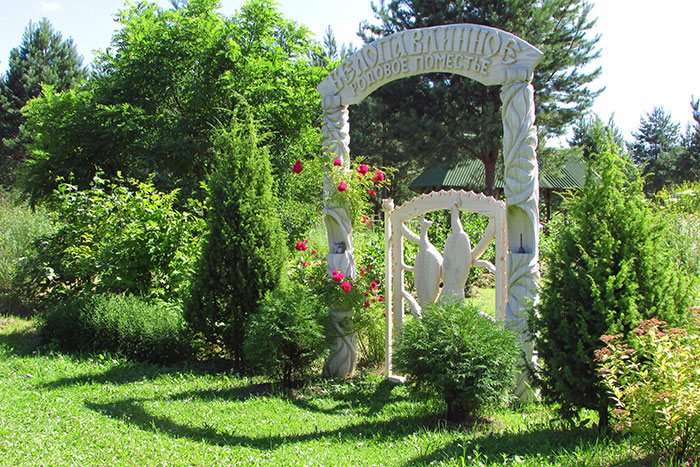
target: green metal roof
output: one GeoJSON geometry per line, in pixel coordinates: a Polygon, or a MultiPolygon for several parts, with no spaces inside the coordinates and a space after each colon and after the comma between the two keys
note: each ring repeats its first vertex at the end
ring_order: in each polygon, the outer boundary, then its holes
{"type": "MultiPolygon", "coordinates": [[[[454,168],[435,168],[429,169],[420,174],[408,187],[415,191],[422,191],[426,188],[464,188],[478,191],[482,191],[485,187],[485,170],[482,162],[474,159],[458,163],[454,168]]],[[[540,171],[540,189],[548,189],[561,190],[573,187],[582,187],[585,183],[587,169],[584,163],[576,159],[568,159],[560,170],[556,169],[552,171],[546,169],[540,171]]],[[[495,178],[495,188],[503,188],[503,174],[499,171],[495,178]]]]}

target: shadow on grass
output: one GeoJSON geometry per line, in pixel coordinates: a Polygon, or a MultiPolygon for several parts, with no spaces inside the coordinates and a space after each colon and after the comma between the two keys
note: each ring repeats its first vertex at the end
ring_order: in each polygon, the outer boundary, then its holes
{"type": "MultiPolygon", "coordinates": [[[[622,438],[617,434],[600,437],[597,427],[551,427],[541,426],[527,431],[512,433],[494,433],[474,434],[461,440],[454,441],[425,454],[406,461],[403,465],[407,466],[424,465],[429,465],[450,459],[463,459],[468,466],[472,460],[479,460],[485,463],[492,462],[503,463],[506,458],[512,461],[519,456],[526,458],[549,458],[555,460],[557,456],[571,452],[573,457],[577,457],[575,453],[590,451],[602,450],[607,441],[613,442],[622,438]]],[[[630,458],[613,464],[604,464],[616,467],[625,467],[640,466],[639,460],[630,458]]],[[[582,466],[587,464],[577,463],[582,466]]]]}
{"type": "MultiPolygon", "coordinates": [[[[205,421],[200,425],[181,423],[160,415],[151,413],[144,408],[142,404],[156,399],[139,399],[133,398],[111,403],[101,404],[90,402],[85,402],[86,407],[103,415],[135,426],[143,430],[220,446],[244,446],[261,450],[273,450],[282,444],[290,444],[325,439],[341,439],[349,441],[365,441],[368,433],[372,434],[373,438],[387,441],[400,439],[420,430],[424,430],[425,425],[436,419],[432,414],[419,417],[407,416],[396,417],[389,420],[369,421],[351,424],[336,429],[322,430],[314,429],[306,433],[253,436],[237,433],[235,425],[220,430],[210,425],[205,421]]],[[[239,388],[240,393],[237,397],[243,397],[247,388],[239,388]]],[[[179,399],[189,396],[189,392],[173,398],[179,399]]],[[[256,391],[248,387],[249,393],[256,391]]]]}
{"type": "MultiPolygon", "coordinates": [[[[74,385],[95,384],[127,384],[138,381],[153,380],[166,375],[175,375],[190,374],[199,375],[212,374],[224,371],[223,367],[202,364],[185,361],[164,366],[152,363],[133,360],[125,360],[100,373],[88,373],[76,376],[60,378],[46,383],[41,387],[49,389],[54,389],[74,385]]],[[[96,358],[94,354],[67,354],[74,358],[92,360],[96,358]]]]}
{"type": "Polygon", "coordinates": [[[354,385],[343,391],[332,390],[319,393],[312,388],[308,388],[297,396],[290,398],[290,402],[300,408],[308,411],[329,414],[345,413],[349,410],[359,411],[366,416],[372,416],[378,413],[390,402],[408,400],[407,397],[393,393],[394,388],[398,385],[382,378],[380,381],[354,385]],[[329,404],[331,407],[322,407],[329,404]]]}

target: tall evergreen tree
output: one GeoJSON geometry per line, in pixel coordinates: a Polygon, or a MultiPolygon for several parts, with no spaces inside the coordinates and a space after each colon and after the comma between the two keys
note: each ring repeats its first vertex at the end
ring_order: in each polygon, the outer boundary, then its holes
{"type": "MultiPolygon", "coordinates": [[[[600,74],[600,68],[585,70],[600,53],[596,48],[598,37],[591,37],[589,33],[595,22],[589,16],[592,6],[584,0],[502,0],[391,0],[388,4],[372,5],[378,24],[362,23],[361,30],[363,39],[367,42],[404,30],[445,24],[470,23],[494,27],[514,33],[543,51],[545,56],[536,69],[534,80],[537,121],[542,149],[546,137],[563,135],[569,125],[589,109],[599,92],[586,87],[600,74]]],[[[500,91],[498,86],[485,86],[473,80],[458,75],[430,73],[393,82],[378,90],[353,112],[353,151],[382,159],[381,163],[397,165],[407,174],[418,159],[422,165],[453,162],[473,157],[483,162],[486,170],[486,190],[492,193],[496,166],[502,150],[502,129],[500,91]]]]}
{"type": "Polygon", "coordinates": [[[661,156],[665,153],[680,145],[680,127],[679,123],[673,122],[670,114],[665,111],[662,107],[655,107],[652,111],[640,119],[639,131],[633,134],[634,140],[630,146],[632,160],[639,167],[643,174],[645,174],[652,170],[661,156]]]}
{"type": "Polygon", "coordinates": [[[25,143],[27,138],[22,135],[21,128],[25,120],[20,110],[30,99],[39,96],[42,84],[51,84],[58,92],[72,88],[80,81],[86,78],[87,72],[82,66],[82,60],[70,38],[64,41],[60,33],[54,31],[48,20],[44,18],[38,23],[30,22],[23,34],[22,43],[11,51],[9,59],[9,68],[6,74],[0,81],[0,184],[7,184],[12,182],[14,178],[13,174],[15,167],[26,159],[25,143]]]}
{"type": "Polygon", "coordinates": [[[593,171],[589,171],[588,181],[578,194],[567,199],[568,223],[559,234],[554,247],[544,258],[547,265],[542,283],[540,304],[530,312],[528,324],[541,360],[541,383],[544,396],[560,403],[563,410],[570,414],[577,408],[587,408],[599,411],[601,424],[606,424],[609,397],[597,372],[594,351],[603,347],[600,337],[605,334],[628,334],[640,321],[654,317],[673,323],[683,322],[687,318],[685,310],[692,302],[697,280],[678,260],[669,245],[671,226],[666,218],[658,214],[644,197],[639,177],[629,178],[625,160],[619,156],[610,134],[604,134],[597,144],[601,151],[594,158],[599,181],[592,181],[593,171]]]}
{"type": "Polygon", "coordinates": [[[209,199],[207,222],[207,234],[198,266],[192,285],[190,298],[186,301],[185,318],[193,330],[212,346],[224,350],[235,362],[238,368],[242,366],[246,324],[249,316],[257,310],[258,304],[266,292],[274,288],[279,282],[286,255],[286,239],[280,223],[272,188],[273,182],[268,150],[258,140],[256,129],[249,111],[246,119],[218,132],[215,143],[216,167],[208,183],[209,199]]]}
{"type": "MultiPolygon", "coordinates": [[[[645,192],[654,193],[666,185],[678,183],[689,179],[684,172],[692,167],[688,146],[681,137],[680,124],[672,120],[671,115],[661,107],[655,107],[652,111],[641,118],[638,132],[633,134],[634,140],[629,146],[630,156],[645,178],[645,192]]],[[[692,141],[692,136],[689,136],[688,141],[692,141]]]]}

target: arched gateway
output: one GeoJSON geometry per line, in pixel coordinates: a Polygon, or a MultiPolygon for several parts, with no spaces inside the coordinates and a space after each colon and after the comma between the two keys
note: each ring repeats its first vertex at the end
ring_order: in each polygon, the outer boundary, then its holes
{"type": "MultiPolygon", "coordinates": [[[[505,316],[506,325],[519,333],[521,342],[528,358],[533,357],[533,346],[526,336],[526,318],[524,310],[537,301],[539,220],[538,204],[539,200],[538,169],[536,157],[537,136],[536,132],[532,81],[534,68],[544,55],[535,47],[510,33],[486,26],[467,24],[456,24],[403,31],[370,43],[338,65],[317,88],[323,98],[324,117],[323,122],[324,148],[329,153],[329,161],[339,158],[349,168],[349,105],[359,103],[376,89],[394,80],[424,73],[437,72],[458,74],[488,85],[501,85],[502,114],[504,130],[505,193],[507,226],[507,300],[505,316]]],[[[355,275],[351,224],[347,207],[327,203],[324,210],[330,248],[328,256],[328,271],[335,269],[354,279],[355,275]],[[334,245],[345,244],[344,252],[336,251],[334,245]]],[[[353,370],[355,360],[354,343],[346,337],[337,341],[325,370],[328,375],[343,376],[353,370]]],[[[522,376],[516,393],[522,396],[527,392],[526,380],[522,376]]],[[[348,315],[349,310],[333,310],[330,314],[339,320],[348,315]]],[[[326,180],[325,191],[330,194],[334,189],[326,180]]]]}

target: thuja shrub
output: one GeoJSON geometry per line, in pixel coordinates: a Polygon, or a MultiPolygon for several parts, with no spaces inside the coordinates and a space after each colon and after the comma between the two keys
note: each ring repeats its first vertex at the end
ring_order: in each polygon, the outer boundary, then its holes
{"type": "Polygon", "coordinates": [[[214,142],[216,167],[208,184],[208,206],[206,234],[202,251],[185,309],[186,320],[199,341],[203,343],[205,350],[218,352],[233,360],[240,370],[243,364],[243,348],[247,318],[254,313],[266,292],[275,288],[279,282],[286,255],[285,237],[276,211],[272,188],[272,178],[268,151],[259,141],[253,121],[248,116],[245,120],[234,121],[231,127],[219,130],[214,142]]]}
{"type": "Polygon", "coordinates": [[[698,309],[694,309],[693,319],[687,329],[669,328],[665,322],[654,319],[643,321],[632,332],[629,342],[620,335],[605,335],[601,337],[606,346],[597,352],[599,367],[605,386],[614,399],[613,418],[622,429],[630,432],[637,441],[650,453],[657,454],[664,463],[671,462],[684,463],[700,458],[700,334],[698,330],[698,309]]]}
{"type": "Polygon", "coordinates": [[[150,302],[132,295],[100,295],[87,298],[79,298],[51,304],[39,315],[39,333],[48,341],[67,351],[93,351],[108,352],[135,359],[163,363],[184,359],[190,355],[190,348],[185,332],[185,323],[180,307],[159,302],[150,302]]]}
{"type": "Polygon", "coordinates": [[[643,194],[641,178],[630,180],[625,171],[625,162],[617,153],[617,147],[608,141],[602,147],[606,149],[597,157],[596,178],[591,170],[585,186],[574,196],[569,197],[564,204],[570,217],[544,259],[547,265],[541,286],[541,302],[529,315],[528,323],[541,363],[539,383],[546,398],[559,403],[565,415],[573,415],[578,408],[586,408],[599,411],[601,425],[606,425],[609,399],[596,368],[594,352],[603,346],[598,337],[602,335],[628,334],[641,321],[655,316],[672,323],[681,322],[692,297],[694,279],[667,247],[669,229],[666,219],[658,215],[643,194]]]}
{"type": "Polygon", "coordinates": [[[498,322],[480,312],[476,306],[460,302],[428,306],[424,311],[422,319],[412,318],[405,323],[394,356],[394,367],[396,371],[409,377],[413,390],[420,394],[436,394],[443,398],[447,406],[447,417],[453,420],[481,414],[484,410],[506,403],[514,386],[520,349],[515,335],[498,322]]]}
{"type": "Polygon", "coordinates": [[[325,325],[328,315],[327,310],[317,296],[297,284],[290,283],[266,293],[257,312],[248,319],[244,351],[248,367],[272,379],[279,380],[287,387],[307,380],[314,368],[314,364],[322,360],[328,353],[328,344],[325,338],[325,325]]]}

